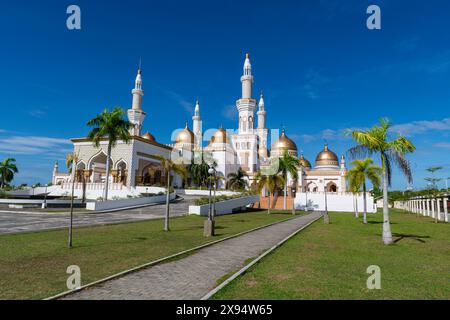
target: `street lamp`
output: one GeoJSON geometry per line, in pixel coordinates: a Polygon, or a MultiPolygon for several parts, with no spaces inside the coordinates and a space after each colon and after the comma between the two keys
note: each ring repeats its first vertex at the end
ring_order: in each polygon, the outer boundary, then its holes
{"type": "Polygon", "coordinates": [[[296,186],[295,181],[292,183],[291,190],[293,200],[291,201],[293,201],[292,206],[292,214],[294,215],[296,214],[295,207],[296,190],[296,186]]]}
{"type": "Polygon", "coordinates": [[[47,192],[48,184],[45,184],[45,190],[44,199],[44,203],[42,205],[42,209],[48,208],[47,207],[47,192]]]}
{"type": "Polygon", "coordinates": [[[208,219],[205,221],[204,226],[204,236],[207,237],[214,236],[214,218],[212,204],[212,175],[216,173],[214,169],[211,165],[208,171],[209,177],[209,206],[208,219]]]}
{"type": "Polygon", "coordinates": [[[330,222],[329,213],[328,215],[327,198],[327,194],[326,185],[324,188],[324,195],[325,207],[324,218],[324,222],[325,224],[329,224],[330,222]]]}

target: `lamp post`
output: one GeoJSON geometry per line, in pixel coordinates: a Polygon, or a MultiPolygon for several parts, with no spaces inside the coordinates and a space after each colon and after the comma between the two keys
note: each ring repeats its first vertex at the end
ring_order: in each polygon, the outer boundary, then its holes
{"type": "Polygon", "coordinates": [[[208,219],[205,221],[204,226],[204,236],[207,237],[214,236],[214,221],[212,205],[212,176],[214,173],[214,167],[213,169],[212,165],[208,171],[209,175],[209,206],[208,219]]]}
{"type": "Polygon", "coordinates": [[[292,206],[292,214],[295,215],[296,213],[295,206],[296,190],[296,185],[294,181],[291,187],[291,191],[293,200],[291,201],[293,201],[292,206]]]}
{"type": "Polygon", "coordinates": [[[324,218],[324,222],[325,224],[329,224],[330,222],[329,213],[328,215],[327,198],[327,194],[326,185],[324,188],[324,195],[325,207],[324,218]]]}
{"type": "Polygon", "coordinates": [[[44,199],[44,203],[42,205],[42,209],[48,208],[47,207],[47,192],[48,184],[45,184],[45,190],[44,199]]]}

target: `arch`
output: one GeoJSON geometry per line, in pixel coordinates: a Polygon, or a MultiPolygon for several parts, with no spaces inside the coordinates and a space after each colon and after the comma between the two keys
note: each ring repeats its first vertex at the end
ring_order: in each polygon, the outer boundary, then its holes
{"type": "Polygon", "coordinates": [[[313,182],[309,182],[306,186],[307,193],[308,192],[317,192],[319,191],[318,188],[317,184],[313,182]]]}
{"type": "MultiPolygon", "coordinates": [[[[102,150],[101,150],[95,154],[89,159],[88,164],[88,169],[91,170],[93,165],[93,163],[105,163],[106,165],[106,160],[107,156],[105,152],[102,150]]],[[[110,158],[110,164],[112,165],[113,163],[112,158],[110,158]]]]}
{"type": "Polygon", "coordinates": [[[152,162],[144,167],[142,170],[141,174],[142,178],[142,183],[145,185],[164,185],[165,181],[163,179],[163,171],[161,165],[161,164],[152,162]]]}
{"type": "Polygon", "coordinates": [[[119,165],[120,165],[124,164],[126,168],[128,168],[128,164],[127,161],[122,158],[119,159],[119,160],[115,162],[114,169],[119,170],[119,165]]]}
{"type": "Polygon", "coordinates": [[[126,185],[128,174],[128,166],[127,162],[123,159],[120,159],[120,160],[116,162],[115,168],[117,173],[116,180],[115,182],[121,183],[124,185],[126,185]]]}
{"type": "MultiPolygon", "coordinates": [[[[100,150],[100,151],[90,158],[87,169],[92,171],[92,175],[91,182],[96,183],[104,183],[106,180],[106,163],[107,157],[106,153],[102,150],[100,150]]],[[[111,158],[110,159],[110,165],[112,166],[113,162],[111,158]]],[[[111,176],[107,178],[111,179],[111,176]]]]}
{"type": "Polygon", "coordinates": [[[326,188],[327,192],[329,192],[334,193],[338,191],[338,188],[336,184],[332,181],[331,181],[327,183],[326,188]]]}

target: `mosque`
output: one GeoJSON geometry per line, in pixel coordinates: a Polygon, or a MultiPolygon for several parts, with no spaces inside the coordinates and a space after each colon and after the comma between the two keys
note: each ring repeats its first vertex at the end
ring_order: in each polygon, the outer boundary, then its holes
{"type": "MultiPolygon", "coordinates": [[[[253,96],[253,85],[254,79],[249,53],[245,59],[241,78],[242,88],[241,97],[235,102],[238,113],[237,129],[233,130],[218,129],[204,146],[204,135],[200,110],[200,104],[198,98],[195,107],[195,112],[192,118],[192,130],[188,123],[176,135],[172,144],[165,144],[158,141],[152,133],[143,131],[143,124],[147,114],[142,105],[144,94],[141,68],[139,68],[132,93],[132,105],[127,113],[129,121],[135,125],[130,131],[131,138],[128,144],[120,140],[112,150],[111,157],[112,168],[110,177],[106,177],[107,140],[102,141],[99,147],[95,147],[87,138],[76,138],[71,140],[74,146],[74,152],[78,157],[75,174],[76,182],[86,181],[89,188],[101,188],[107,178],[110,182],[110,188],[117,190],[131,190],[139,186],[164,185],[166,180],[165,174],[154,155],[180,160],[187,165],[198,159],[199,155],[206,154],[215,162],[217,174],[224,177],[242,168],[249,177],[249,186],[253,183],[257,172],[286,152],[298,158],[298,149],[294,141],[289,138],[284,130],[279,134],[279,130],[272,130],[271,140],[276,140],[269,149],[269,130],[266,126],[266,107],[262,93],[258,102],[253,96]]],[[[317,192],[346,193],[346,169],[344,155],[340,158],[325,145],[315,158],[314,167],[301,153],[300,158],[301,165],[298,169],[298,180],[288,179],[289,191],[306,192],[317,192]]],[[[67,185],[70,180],[70,175],[59,172],[58,164],[55,164],[53,175],[53,184],[67,185]]],[[[175,175],[172,180],[175,187],[182,188],[187,183],[175,175]]],[[[220,187],[225,189],[225,181],[221,180],[220,187]]]]}

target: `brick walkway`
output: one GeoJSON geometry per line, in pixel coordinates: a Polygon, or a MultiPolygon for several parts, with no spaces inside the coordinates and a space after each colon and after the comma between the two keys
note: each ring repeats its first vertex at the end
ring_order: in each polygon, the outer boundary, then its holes
{"type": "Polygon", "coordinates": [[[279,242],[298,229],[319,217],[321,213],[316,212],[249,233],[233,239],[227,240],[200,250],[193,254],[180,260],[147,268],[81,291],[63,298],[81,300],[87,299],[100,300],[106,299],[133,300],[139,299],[152,300],[161,300],[168,299],[181,300],[190,299],[197,300],[204,296],[217,285],[217,280],[227,274],[239,270],[247,259],[256,257],[279,242]]]}

